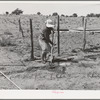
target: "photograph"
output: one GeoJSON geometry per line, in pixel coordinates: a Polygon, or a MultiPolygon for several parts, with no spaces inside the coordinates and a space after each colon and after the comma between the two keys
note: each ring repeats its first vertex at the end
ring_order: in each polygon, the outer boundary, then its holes
{"type": "Polygon", "coordinates": [[[91,97],[95,97],[91,91],[95,91],[98,96],[100,93],[100,35],[100,1],[93,2],[95,1],[66,1],[0,1],[0,94],[3,98],[7,98],[5,93],[13,93],[9,90],[13,90],[19,92],[24,90],[26,95],[22,97],[27,97],[31,98],[30,95],[36,92],[37,93],[40,91],[45,96],[42,98],[46,98],[46,93],[49,93],[51,97],[56,96],[57,98],[63,96],[63,98],[68,95],[73,98],[78,97],[79,93],[82,98],[87,96],[84,95],[88,90],[91,95],[86,94],[91,97]],[[69,90],[71,92],[70,95],[69,90]],[[75,91],[77,94],[75,95],[75,91]],[[72,93],[74,94],[72,97],[72,93]]]}

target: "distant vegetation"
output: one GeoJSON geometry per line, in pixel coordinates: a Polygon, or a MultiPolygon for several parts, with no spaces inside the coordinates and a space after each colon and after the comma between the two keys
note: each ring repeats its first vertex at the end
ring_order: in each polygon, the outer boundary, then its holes
{"type": "Polygon", "coordinates": [[[10,14],[8,13],[10,12],[6,11],[6,15],[10,14]]]}
{"type": "MultiPolygon", "coordinates": [[[[11,12],[11,14],[13,14],[18,15],[23,14],[23,11],[18,8],[11,12]]],[[[91,13],[89,14],[88,14],[85,16],[83,17],[100,17],[100,14],[97,14],[91,13]]],[[[76,13],[71,14],[73,15],[67,15],[61,14],[62,17],[78,17],[78,14],[76,13]]],[[[56,12],[53,13],[48,15],[49,16],[56,16],[60,15],[56,12]]],[[[7,15],[9,15],[10,14],[7,10],[5,13],[7,15]]],[[[37,12],[37,15],[41,15],[41,12],[37,12]]],[[[80,17],[82,17],[81,15],[80,17]]]]}
{"type": "Polygon", "coordinates": [[[78,17],[77,13],[74,13],[74,14],[69,17],[78,17]]]}
{"type": "Polygon", "coordinates": [[[89,13],[91,14],[87,14],[87,17],[100,17],[100,14],[99,14],[89,13]]]}
{"type": "Polygon", "coordinates": [[[57,16],[58,14],[59,13],[55,12],[51,15],[53,16],[57,16]]]}
{"type": "Polygon", "coordinates": [[[41,15],[41,13],[39,12],[37,12],[37,15],[41,15]]]}
{"type": "Polygon", "coordinates": [[[18,8],[14,10],[14,12],[13,10],[11,14],[19,15],[24,13],[23,12],[23,11],[18,8]]]}

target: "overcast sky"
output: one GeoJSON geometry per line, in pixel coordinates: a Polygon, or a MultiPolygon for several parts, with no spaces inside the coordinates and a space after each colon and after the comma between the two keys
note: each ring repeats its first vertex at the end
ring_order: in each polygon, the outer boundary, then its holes
{"type": "Polygon", "coordinates": [[[76,13],[80,16],[83,15],[87,15],[89,13],[100,13],[100,2],[95,3],[87,2],[89,3],[85,2],[86,3],[82,2],[78,3],[74,2],[69,3],[67,2],[62,2],[60,3],[56,1],[57,2],[42,2],[44,1],[40,2],[39,0],[39,3],[33,2],[27,2],[29,3],[23,2],[15,2],[17,3],[13,2],[14,3],[6,2],[4,3],[0,2],[0,14],[2,14],[6,12],[7,11],[11,13],[11,12],[17,8],[22,9],[24,12],[24,14],[36,14],[37,12],[41,12],[42,14],[47,15],[54,13],[52,12],[57,12],[58,14],[71,15],[74,13],[76,13]]]}

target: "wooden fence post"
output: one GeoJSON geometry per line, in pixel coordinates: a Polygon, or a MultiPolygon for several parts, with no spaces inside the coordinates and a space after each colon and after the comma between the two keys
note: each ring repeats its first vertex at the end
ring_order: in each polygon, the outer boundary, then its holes
{"type": "Polygon", "coordinates": [[[58,56],[60,56],[60,41],[59,30],[59,14],[58,17],[58,24],[57,28],[58,34],[58,56]]]}
{"type": "Polygon", "coordinates": [[[18,22],[19,22],[19,31],[22,33],[22,37],[24,37],[23,31],[21,25],[20,18],[18,22]]]}
{"type": "Polygon", "coordinates": [[[33,39],[33,32],[32,23],[32,19],[30,19],[30,26],[31,38],[31,60],[34,60],[34,52],[33,39]]]}
{"type": "Polygon", "coordinates": [[[86,29],[87,19],[85,17],[84,22],[84,31],[83,29],[84,34],[83,47],[83,52],[85,50],[86,42],[86,29]]]}
{"type": "Polygon", "coordinates": [[[82,27],[84,27],[84,17],[82,17],[82,27]]]}

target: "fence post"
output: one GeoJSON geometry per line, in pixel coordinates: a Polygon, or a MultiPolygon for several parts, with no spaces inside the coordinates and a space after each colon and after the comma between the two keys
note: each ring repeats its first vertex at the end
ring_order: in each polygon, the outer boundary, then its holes
{"type": "Polygon", "coordinates": [[[83,47],[83,52],[85,50],[86,42],[86,29],[87,19],[85,17],[84,22],[84,31],[83,29],[84,34],[83,47]]]}
{"type": "Polygon", "coordinates": [[[22,37],[24,37],[23,31],[21,25],[20,18],[18,22],[19,22],[19,31],[22,33],[22,37]]]}
{"type": "Polygon", "coordinates": [[[82,17],[82,27],[84,27],[84,17],[82,17]]]}
{"type": "Polygon", "coordinates": [[[59,30],[59,14],[58,17],[58,24],[57,28],[58,34],[58,56],[60,56],[60,41],[59,30]]]}
{"type": "Polygon", "coordinates": [[[34,60],[34,52],[33,39],[33,32],[32,23],[32,19],[30,19],[30,26],[31,38],[31,60],[34,60]]]}

